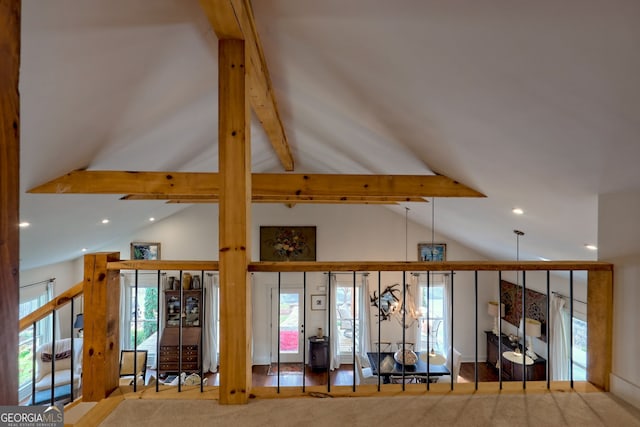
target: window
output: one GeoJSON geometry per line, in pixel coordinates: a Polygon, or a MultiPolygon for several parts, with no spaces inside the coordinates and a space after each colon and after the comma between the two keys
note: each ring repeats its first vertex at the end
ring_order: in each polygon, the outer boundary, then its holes
{"type": "MultiPolygon", "coordinates": [[[[360,288],[356,286],[356,294],[354,295],[353,283],[349,282],[347,283],[338,283],[336,291],[337,331],[338,329],[340,348],[340,354],[347,356],[352,355],[354,343],[354,330],[359,331],[360,329],[359,319],[355,317],[354,308],[360,292],[360,288]]],[[[356,349],[360,347],[359,336],[355,336],[355,341],[356,349]]]]}
{"type": "Polygon", "coordinates": [[[444,341],[445,329],[444,324],[446,309],[445,284],[441,281],[434,282],[432,277],[428,288],[425,278],[420,277],[421,280],[419,285],[420,293],[420,311],[425,314],[425,318],[421,320],[420,337],[420,342],[419,349],[433,350],[439,353],[443,353],[447,350],[444,347],[444,341]]]}
{"type": "Polygon", "coordinates": [[[138,273],[137,304],[136,300],[135,274],[124,274],[123,282],[124,298],[124,306],[126,310],[123,314],[121,341],[122,349],[133,349],[136,344],[139,350],[148,350],[148,357],[147,361],[149,366],[155,366],[157,333],[158,305],[157,273],[138,273]]]}
{"type": "Polygon", "coordinates": [[[576,381],[586,381],[587,351],[587,322],[579,318],[583,316],[577,316],[579,317],[573,316],[572,321],[573,336],[572,345],[573,367],[573,379],[576,381]]]}
{"type": "MultiPolygon", "coordinates": [[[[52,316],[50,315],[36,323],[36,335],[34,336],[33,324],[19,333],[19,346],[18,350],[19,374],[19,399],[21,400],[27,397],[31,391],[31,385],[33,361],[33,353],[34,339],[36,348],[42,344],[51,341],[52,333],[52,316]]],[[[20,289],[19,317],[22,318],[39,308],[49,301],[53,296],[53,281],[47,281],[41,283],[27,286],[20,289]]]]}

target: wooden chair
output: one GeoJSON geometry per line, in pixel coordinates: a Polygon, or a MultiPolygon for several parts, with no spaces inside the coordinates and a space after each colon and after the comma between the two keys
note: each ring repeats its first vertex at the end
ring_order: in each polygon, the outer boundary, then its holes
{"type": "Polygon", "coordinates": [[[385,341],[383,342],[374,342],[374,351],[377,352],[391,352],[393,351],[392,344],[393,343],[385,341]]]}
{"type": "Polygon", "coordinates": [[[137,385],[145,385],[148,350],[121,350],[120,365],[120,385],[134,385],[134,380],[137,385]]]}

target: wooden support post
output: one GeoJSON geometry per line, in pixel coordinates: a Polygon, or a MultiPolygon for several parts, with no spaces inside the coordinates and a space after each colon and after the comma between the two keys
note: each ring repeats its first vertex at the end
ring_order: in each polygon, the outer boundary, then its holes
{"type": "Polygon", "coordinates": [[[587,371],[587,380],[606,391],[610,391],[609,378],[612,368],[612,345],[613,323],[613,271],[588,271],[587,303],[588,308],[587,313],[588,336],[587,351],[588,356],[587,371]]]}
{"type": "Polygon", "coordinates": [[[19,80],[21,4],[20,0],[0,0],[0,221],[0,296],[0,312],[2,327],[0,331],[0,342],[2,346],[0,353],[0,364],[3,368],[2,382],[0,380],[0,405],[18,405],[18,338],[17,327],[19,319],[18,309],[19,303],[19,118],[19,97],[18,84],[19,80]]]}
{"type": "Polygon", "coordinates": [[[248,273],[248,264],[250,256],[251,159],[250,150],[250,115],[246,86],[246,58],[244,40],[219,40],[219,170],[220,178],[219,231],[220,309],[220,404],[247,404],[251,385],[251,291],[248,273]]]}
{"type": "Polygon", "coordinates": [[[107,263],[119,261],[120,253],[100,253],[85,255],[84,260],[84,334],[83,357],[83,401],[97,402],[106,397],[119,386],[119,330],[120,298],[120,283],[119,270],[107,270],[107,263]]]}

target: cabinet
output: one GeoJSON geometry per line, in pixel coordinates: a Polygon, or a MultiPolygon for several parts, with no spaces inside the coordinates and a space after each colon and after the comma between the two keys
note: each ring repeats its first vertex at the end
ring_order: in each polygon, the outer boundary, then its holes
{"type": "Polygon", "coordinates": [[[165,291],[165,327],[179,327],[181,315],[182,317],[182,327],[200,327],[201,323],[202,309],[202,294],[201,290],[182,290],[182,310],[180,307],[180,290],[173,290],[169,291],[165,291]]]}
{"type": "Polygon", "coordinates": [[[200,371],[201,332],[202,314],[202,289],[196,290],[167,290],[164,295],[165,311],[164,327],[160,341],[158,375],[163,378],[168,374],[178,374],[180,370],[180,358],[182,363],[182,372],[191,373],[200,371]],[[182,337],[179,336],[182,331],[182,337]]]}
{"type": "Polygon", "coordinates": [[[323,337],[309,337],[309,367],[313,370],[326,370],[328,366],[329,360],[329,338],[325,336],[323,337]]]}
{"type": "Polygon", "coordinates": [[[182,328],[182,348],[180,352],[179,334],[180,328],[165,328],[160,341],[160,351],[158,375],[163,378],[169,373],[178,374],[179,372],[180,354],[182,354],[182,372],[191,373],[200,371],[200,363],[201,329],[193,327],[191,328],[182,328]]]}
{"type": "MultiPolygon", "coordinates": [[[[502,333],[501,342],[501,347],[499,348],[500,344],[499,339],[492,331],[485,331],[487,338],[487,363],[496,370],[498,365],[498,359],[500,358],[500,370],[503,381],[522,381],[523,377],[523,368],[522,364],[512,362],[501,356],[504,351],[513,351],[519,346],[522,352],[522,346],[511,343],[506,335],[502,333]]],[[[542,381],[546,380],[546,361],[543,357],[538,356],[533,365],[526,365],[526,377],[527,381],[542,381]]]]}

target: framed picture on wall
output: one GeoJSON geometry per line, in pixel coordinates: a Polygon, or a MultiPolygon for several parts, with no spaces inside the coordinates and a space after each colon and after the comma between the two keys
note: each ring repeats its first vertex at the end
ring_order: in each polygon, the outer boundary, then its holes
{"type": "Polygon", "coordinates": [[[157,242],[131,242],[131,260],[160,260],[161,244],[157,242]]]}
{"type": "Polygon", "coordinates": [[[439,262],[446,261],[446,244],[442,243],[418,243],[418,261],[432,261],[439,262]]]}
{"type": "Polygon", "coordinates": [[[260,261],[316,261],[316,226],[260,226],[260,261]]]}
{"type": "Polygon", "coordinates": [[[311,309],[314,310],[326,310],[326,295],[311,295],[311,309]]]}

